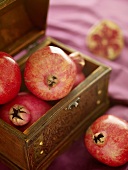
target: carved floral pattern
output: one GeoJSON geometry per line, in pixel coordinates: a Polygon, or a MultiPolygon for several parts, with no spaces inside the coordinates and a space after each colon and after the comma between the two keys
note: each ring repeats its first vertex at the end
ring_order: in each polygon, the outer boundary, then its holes
{"type": "Polygon", "coordinates": [[[44,127],[42,132],[38,134],[33,143],[32,146],[29,147],[29,160],[31,164],[31,169],[34,169],[39,164],[47,159],[49,155],[49,153],[53,152],[58,145],[66,138],[83,119],[86,119],[87,115],[91,113],[92,111],[98,107],[97,102],[96,103],[98,96],[99,98],[97,91],[100,88],[104,88],[105,92],[100,94],[100,99],[103,104],[103,100],[106,100],[104,97],[107,95],[107,85],[106,81],[107,80],[99,82],[99,86],[98,88],[98,85],[94,85],[87,91],[86,91],[79,96],[80,98],[79,104],[78,106],[68,110],[63,109],[58,111],[48,122],[44,127]],[[42,145],[40,145],[40,142],[42,142],[42,145]]]}

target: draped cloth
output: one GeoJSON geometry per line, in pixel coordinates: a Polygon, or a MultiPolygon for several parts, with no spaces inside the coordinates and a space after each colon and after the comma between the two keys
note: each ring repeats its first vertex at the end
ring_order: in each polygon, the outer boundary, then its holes
{"type": "MultiPolygon", "coordinates": [[[[51,0],[50,5],[47,24],[48,24],[46,35],[50,36],[58,40],[72,48],[73,48],[111,67],[112,71],[110,77],[108,92],[109,96],[111,99],[112,103],[114,103],[113,107],[109,108],[104,114],[111,114],[119,117],[124,119],[128,122],[128,60],[128,24],[127,20],[128,10],[128,0],[113,0],[109,1],[103,0],[81,0],[77,1],[71,0],[51,0]],[[113,21],[119,26],[122,31],[124,39],[124,47],[120,55],[116,60],[112,61],[94,55],[89,51],[87,47],[86,38],[89,32],[90,28],[98,22],[104,19],[107,19],[113,21]]],[[[90,155],[85,147],[84,142],[84,134],[81,138],[74,142],[72,146],[62,154],[55,159],[47,170],[61,170],[59,169],[68,170],[128,170],[128,164],[122,165],[124,166],[113,168],[115,167],[110,167],[101,163],[96,160],[90,155]]]]}

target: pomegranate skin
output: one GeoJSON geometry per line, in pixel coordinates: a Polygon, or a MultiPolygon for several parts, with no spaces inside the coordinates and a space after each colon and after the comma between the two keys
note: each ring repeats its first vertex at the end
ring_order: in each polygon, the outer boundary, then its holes
{"type": "Polygon", "coordinates": [[[27,92],[20,92],[13,100],[8,103],[3,105],[0,109],[0,118],[9,124],[15,127],[21,131],[23,132],[26,129],[30,126],[35,122],[49,110],[52,106],[48,103],[38,98],[32,94],[27,92]],[[20,126],[15,126],[10,119],[10,111],[12,108],[16,106],[17,105],[22,106],[27,110],[29,111],[30,115],[29,123],[28,121],[27,124],[23,125],[24,126],[18,125],[20,126]]]}
{"type": "Polygon", "coordinates": [[[52,46],[48,46],[38,50],[29,57],[26,63],[24,74],[24,77],[25,83],[28,89],[35,95],[40,98],[44,100],[57,100],[62,98],[66,96],[71,90],[75,81],[76,75],[76,67],[74,63],[70,58],[64,51],[57,47],[52,46]]]}
{"type": "Polygon", "coordinates": [[[69,56],[75,64],[77,69],[77,72],[78,74],[82,72],[85,65],[85,61],[81,54],[78,52],[76,51],[70,54],[69,55],[69,56]]]}
{"type": "Polygon", "coordinates": [[[87,149],[91,155],[101,162],[109,166],[116,167],[120,166],[128,162],[128,123],[124,120],[112,115],[103,115],[93,122],[87,130],[85,134],[85,138],[84,142],[87,149]]]}
{"type": "Polygon", "coordinates": [[[73,88],[74,88],[78,85],[83,81],[84,81],[86,77],[85,76],[83,72],[79,72],[81,73],[77,73],[74,85],[73,84],[73,88]]]}
{"type": "Polygon", "coordinates": [[[20,91],[21,81],[21,74],[19,66],[15,60],[10,56],[4,55],[7,53],[1,52],[0,53],[0,73],[3,73],[1,74],[0,75],[0,104],[4,104],[8,102],[14,98],[18,93],[20,91]]]}
{"type": "Polygon", "coordinates": [[[7,57],[14,58],[12,56],[5,52],[1,51],[0,52],[0,57],[7,57]]]}
{"type": "Polygon", "coordinates": [[[69,55],[69,56],[76,66],[76,70],[77,72],[75,80],[73,87],[74,88],[78,85],[83,81],[85,80],[85,76],[83,72],[83,70],[85,65],[85,61],[81,54],[78,52],[76,51],[70,54],[69,55]]]}

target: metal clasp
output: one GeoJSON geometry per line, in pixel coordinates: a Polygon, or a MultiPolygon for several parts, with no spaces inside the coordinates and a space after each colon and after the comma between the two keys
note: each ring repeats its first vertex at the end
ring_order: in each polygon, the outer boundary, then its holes
{"type": "Polygon", "coordinates": [[[80,99],[80,97],[76,98],[78,99],[75,99],[72,103],[68,105],[69,106],[64,109],[66,110],[70,110],[75,107],[78,107],[80,99]]]}

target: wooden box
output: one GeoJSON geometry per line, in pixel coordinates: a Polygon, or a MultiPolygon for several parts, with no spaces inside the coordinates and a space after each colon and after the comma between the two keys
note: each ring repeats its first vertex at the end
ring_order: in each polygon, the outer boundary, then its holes
{"type": "MultiPolygon", "coordinates": [[[[109,105],[108,94],[108,86],[111,69],[87,56],[83,54],[81,54],[85,60],[86,64],[84,69],[84,73],[87,78],[74,89],[65,97],[59,101],[42,117],[39,120],[26,130],[23,133],[13,127],[12,127],[0,119],[0,160],[8,166],[13,170],[15,169],[32,170],[42,170],[46,169],[56,156],[64,151],[73,141],[79,137],[94,120],[105,112],[109,105]]],[[[0,2],[0,41],[0,50],[10,53],[12,55],[18,54],[23,48],[26,52],[18,61],[22,72],[24,69],[24,65],[28,56],[39,48],[49,45],[57,46],[62,48],[68,55],[76,50],[70,48],[63,44],[50,37],[40,41],[40,40],[45,34],[47,13],[48,11],[48,0],[4,0],[0,2]]],[[[22,84],[21,91],[23,91],[26,89],[24,84],[22,84]]]]}

